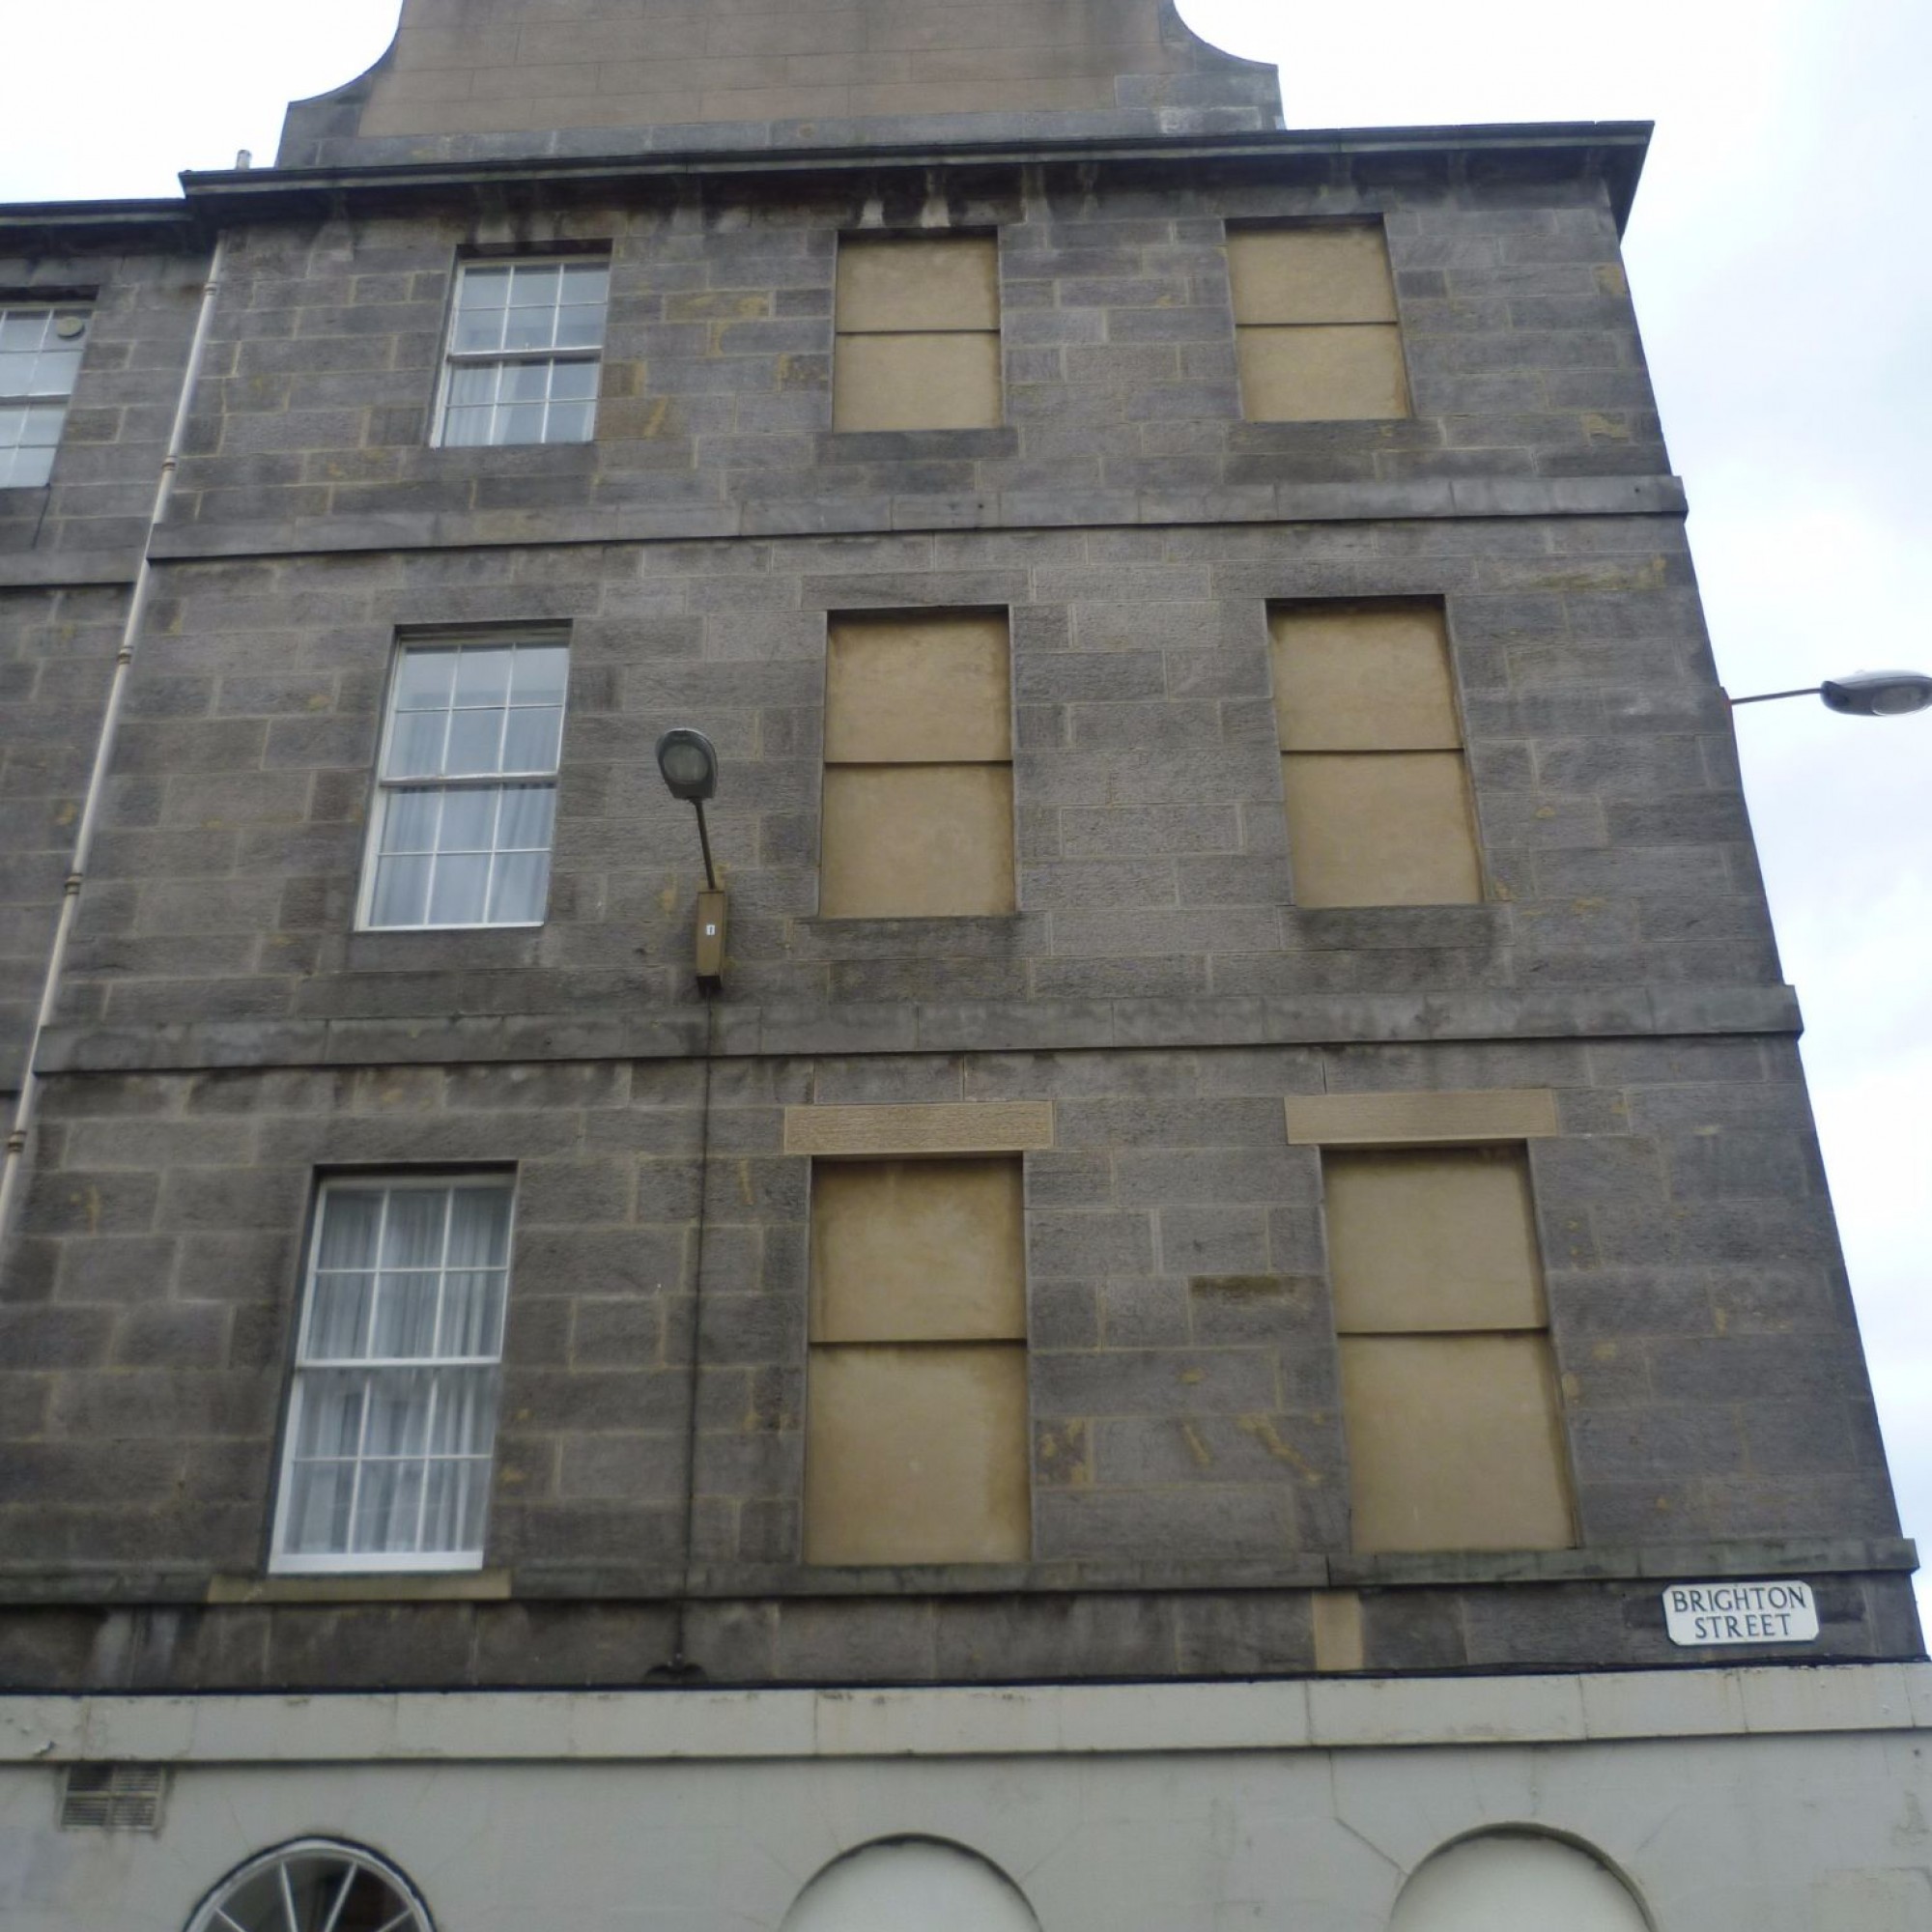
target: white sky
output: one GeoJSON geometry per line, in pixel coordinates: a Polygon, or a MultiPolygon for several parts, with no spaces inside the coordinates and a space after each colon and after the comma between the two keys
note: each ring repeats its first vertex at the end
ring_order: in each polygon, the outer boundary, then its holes
{"type": "MultiPolygon", "coordinates": [[[[1233,50],[1281,65],[1290,124],[1306,128],[1521,120],[1652,118],[1660,125],[1628,239],[1628,261],[1676,469],[1689,482],[1696,557],[1722,674],[1734,694],[1802,685],[1857,668],[1932,668],[1932,638],[1912,572],[1924,563],[1932,508],[1918,469],[1932,438],[1932,277],[1920,185],[1932,67],[1932,8],[1917,0],[1626,0],[1611,10],[1535,0],[1383,0],[1372,13],[1300,0],[1180,0],[1195,27],[1233,50]]],[[[1739,713],[1751,807],[1785,960],[1809,1018],[1804,1052],[1907,1528],[1932,1540],[1932,1319],[1919,1230],[1932,1198],[1932,713],[1898,722],[1849,721],[1801,700],[1739,713]]],[[[0,125],[0,200],[170,195],[176,169],[228,166],[242,147],[271,161],[284,102],[350,79],[387,44],[400,0],[336,0],[307,8],[233,0],[83,0],[15,12],[7,31],[13,87],[0,125]]]]}

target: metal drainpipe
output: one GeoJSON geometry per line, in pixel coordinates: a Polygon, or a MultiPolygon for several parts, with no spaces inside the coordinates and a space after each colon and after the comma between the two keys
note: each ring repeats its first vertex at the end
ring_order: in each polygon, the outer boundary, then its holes
{"type": "Polygon", "coordinates": [[[43,1033],[53,1022],[67,955],[112,759],[128,676],[150,597],[153,580],[152,544],[169,501],[219,289],[226,237],[216,234],[174,419],[157,482],[125,626],[117,655],[46,970],[42,996],[25,1056],[20,1087],[0,1162],[0,1256],[4,1256],[35,1111],[38,1084],[35,1070],[43,1033]]]}

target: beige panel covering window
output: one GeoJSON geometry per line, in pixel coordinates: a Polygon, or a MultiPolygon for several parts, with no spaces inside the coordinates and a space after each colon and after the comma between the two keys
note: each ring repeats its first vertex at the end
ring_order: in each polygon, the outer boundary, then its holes
{"type": "Polygon", "coordinates": [[[810,1311],[804,1553],[810,1564],[860,1565],[1025,1561],[1031,1549],[1021,1161],[1009,1157],[815,1164],[812,1186],[810,1311]]]}
{"type": "Polygon", "coordinates": [[[1466,903],[1484,897],[1473,809],[1440,605],[1414,603],[1281,606],[1270,611],[1273,673],[1296,902],[1309,907],[1466,903]]]}
{"type": "Polygon", "coordinates": [[[1344,1418],[1350,1448],[1353,1546],[1363,1552],[1571,1548],[1576,1532],[1526,1161],[1521,1148],[1358,1151],[1324,1153],[1323,1170],[1334,1301],[1341,1354],[1344,1418]]]}
{"type": "Polygon", "coordinates": [[[1010,913],[1015,907],[1009,628],[1003,613],[912,614],[834,619],[829,635],[821,843],[820,914],[829,918],[934,917],[1010,913]]]}
{"type": "Polygon", "coordinates": [[[912,239],[841,239],[838,262],[834,386],[834,429],[851,431],[916,430],[995,427],[1003,418],[997,242],[992,238],[946,237],[912,239]]]}
{"type": "Polygon", "coordinates": [[[1228,245],[1244,415],[1254,421],[1380,419],[1407,416],[1410,407],[1385,235],[1379,223],[1231,229],[1228,245]]]}

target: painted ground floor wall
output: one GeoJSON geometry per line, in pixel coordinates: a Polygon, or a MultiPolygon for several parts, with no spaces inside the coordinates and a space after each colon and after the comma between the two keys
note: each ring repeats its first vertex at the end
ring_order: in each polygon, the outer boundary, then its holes
{"type": "MultiPolygon", "coordinates": [[[[1642,1902],[1629,1922],[1677,1932],[1920,1932],[1932,1919],[1932,1672],[1905,1665],[1597,1676],[970,1690],[0,1700],[0,1922],[11,1932],[182,1932],[222,1874],[273,1844],[311,1835],[338,1838],[380,1852],[418,1887],[438,1932],[557,1925],[618,1932],[817,1926],[796,1904],[817,1875],[858,1847],[910,1835],[967,1849],[1011,1881],[1043,1932],[1375,1932],[1461,1926],[1413,1876],[1442,1849],[1486,1831],[1536,1832],[1588,1850],[1642,1902]],[[162,1825],[155,1834],[57,1830],[64,1765],[136,1756],[170,1767],[162,1825]]],[[[1487,1925],[1557,1925],[1528,1896],[1496,1899],[1487,1925]]]]}

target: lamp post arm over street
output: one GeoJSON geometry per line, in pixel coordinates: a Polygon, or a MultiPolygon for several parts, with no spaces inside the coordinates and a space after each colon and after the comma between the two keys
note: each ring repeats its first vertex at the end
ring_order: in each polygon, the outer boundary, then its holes
{"type": "Polygon", "coordinates": [[[1732,710],[1743,705],[1818,695],[1828,708],[1845,715],[1872,717],[1906,716],[1932,706],[1932,676],[1911,671],[1860,672],[1840,679],[1824,681],[1820,686],[1752,695],[1726,700],[1732,710]]]}

